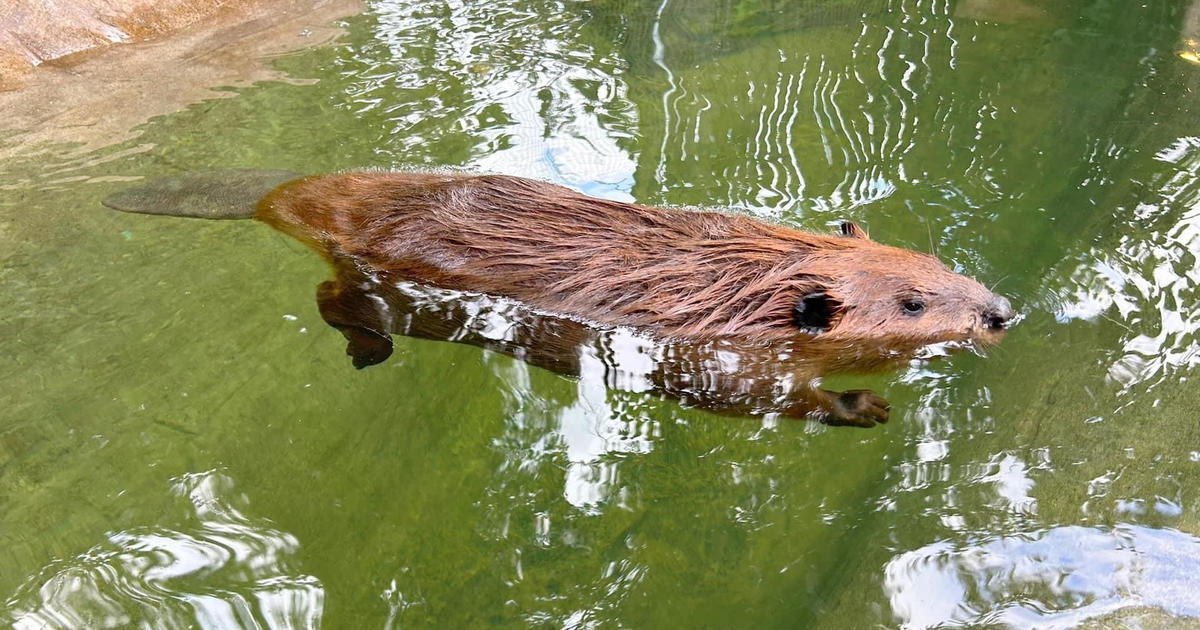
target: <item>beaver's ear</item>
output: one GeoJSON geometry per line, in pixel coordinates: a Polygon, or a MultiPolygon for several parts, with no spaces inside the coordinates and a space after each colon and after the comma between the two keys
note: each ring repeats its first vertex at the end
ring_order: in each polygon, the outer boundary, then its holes
{"type": "Polygon", "coordinates": [[[870,240],[866,232],[854,222],[847,220],[842,220],[839,225],[839,229],[840,235],[847,237],[864,239],[865,240],[870,240]]]}
{"type": "Polygon", "coordinates": [[[796,326],[810,333],[817,334],[827,331],[831,328],[834,320],[841,307],[841,302],[824,292],[819,291],[803,295],[793,309],[793,320],[796,326]]]}

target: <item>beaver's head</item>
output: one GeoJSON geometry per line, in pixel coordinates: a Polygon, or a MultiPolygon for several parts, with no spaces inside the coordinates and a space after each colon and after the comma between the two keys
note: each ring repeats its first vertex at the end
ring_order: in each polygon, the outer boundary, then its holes
{"type": "Polygon", "coordinates": [[[995,294],[973,279],[952,271],[935,257],[918,252],[875,243],[855,224],[846,221],[841,228],[843,237],[835,247],[821,249],[809,263],[820,279],[820,286],[802,295],[794,308],[794,323],[801,329],[833,341],[855,344],[874,341],[900,354],[908,354],[928,345],[947,342],[965,342],[985,346],[1000,341],[1015,313],[1008,300],[995,294]]]}

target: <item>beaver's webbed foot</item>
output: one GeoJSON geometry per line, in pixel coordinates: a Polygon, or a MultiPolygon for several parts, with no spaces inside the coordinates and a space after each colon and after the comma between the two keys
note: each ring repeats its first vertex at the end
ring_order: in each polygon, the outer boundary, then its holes
{"type": "Polygon", "coordinates": [[[825,391],[828,405],[819,419],[824,423],[837,426],[855,426],[867,428],[873,427],[878,423],[886,423],[889,418],[890,404],[884,399],[876,395],[869,390],[849,390],[841,393],[825,391]]]}
{"type": "Polygon", "coordinates": [[[357,327],[336,326],[348,341],[346,353],[350,357],[355,368],[360,369],[383,362],[393,353],[393,345],[389,336],[372,330],[357,327]]]}

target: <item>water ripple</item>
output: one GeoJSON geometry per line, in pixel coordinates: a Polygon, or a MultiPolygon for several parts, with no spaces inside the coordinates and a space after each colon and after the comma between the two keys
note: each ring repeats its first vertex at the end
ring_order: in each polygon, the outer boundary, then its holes
{"type": "Polygon", "coordinates": [[[1108,378],[1127,392],[1143,392],[1200,364],[1200,313],[1191,307],[1200,300],[1200,273],[1195,252],[1200,251],[1200,137],[1182,137],[1155,153],[1153,170],[1134,208],[1127,215],[1113,246],[1087,251],[1074,261],[1075,268],[1065,272],[1070,278],[1055,309],[1059,319],[1106,320],[1122,329],[1119,347],[1106,357],[1108,378]]]}
{"type": "Polygon", "coordinates": [[[318,628],[325,594],[320,581],[297,570],[295,558],[300,546],[294,536],[244,515],[234,504],[245,501],[234,491],[232,479],[217,470],[180,476],[173,481],[172,492],[191,503],[187,514],[181,515],[188,525],[182,528],[146,527],[111,533],[106,542],[67,560],[55,561],[25,583],[0,611],[0,620],[16,629],[153,627],[158,628],[230,628],[235,627],[290,628],[318,628]]]}
{"type": "Polygon", "coordinates": [[[659,112],[643,110],[640,123],[647,134],[662,133],[655,178],[694,190],[705,203],[740,206],[767,217],[804,209],[839,213],[888,198],[902,186],[922,184],[929,169],[954,174],[946,178],[972,207],[1005,196],[997,180],[995,157],[1004,140],[992,132],[1001,111],[994,102],[1002,88],[980,84],[977,91],[950,90],[958,46],[946,3],[866,3],[856,17],[832,29],[817,28],[771,41],[778,47],[778,61],[730,57],[698,70],[685,68],[696,52],[670,50],[671,37],[656,36],[656,60],[670,84],[659,112]],[[724,138],[738,138],[723,151],[720,172],[706,173],[696,159],[724,138]],[[734,99],[713,98],[731,83],[745,85],[734,99]]]}
{"type": "Polygon", "coordinates": [[[1110,530],[1068,525],[1030,533],[984,539],[961,545],[941,541],[894,557],[885,568],[884,589],[903,628],[998,626],[1013,628],[1074,628],[1085,620],[1136,608],[1152,608],[1183,617],[1200,618],[1200,604],[1194,596],[1194,578],[1200,574],[1200,538],[1174,530],[1123,524],[1110,530]]]}

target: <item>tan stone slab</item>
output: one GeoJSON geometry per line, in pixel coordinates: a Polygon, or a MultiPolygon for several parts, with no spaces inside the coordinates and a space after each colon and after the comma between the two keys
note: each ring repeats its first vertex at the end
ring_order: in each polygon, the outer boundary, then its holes
{"type": "MultiPolygon", "coordinates": [[[[28,154],[47,144],[73,143],[81,151],[132,138],[131,129],[149,118],[174,111],[197,101],[231,95],[212,88],[247,85],[265,79],[285,79],[269,62],[273,56],[326,43],[340,33],[336,20],[363,11],[362,0],[177,0],[87,0],[93,9],[117,6],[155,6],[141,20],[108,18],[92,21],[71,9],[63,9],[63,31],[28,36],[26,27],[0,30],[0,77],[12,69],[4,64],[15,56],[41,64],[24,75],[21,88],[0,93],[0,138],[0,160],[28,154]],[[113,46],[113,41],[133,40],[176,28],[181,29],[149,40],[113,46]],[[191,6],[174,15],[166,7],[185,4],[191,6]]],[[[72,4],[83,4],[84,0],[17,0],[18,9],[7,8],[0,15],[0,29],[20,19],[12,13],[33,4],[59,8],[72,4]]],[[[44,25],[47,16],[39,14],[23,22],[44,25]]]]}

